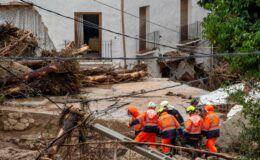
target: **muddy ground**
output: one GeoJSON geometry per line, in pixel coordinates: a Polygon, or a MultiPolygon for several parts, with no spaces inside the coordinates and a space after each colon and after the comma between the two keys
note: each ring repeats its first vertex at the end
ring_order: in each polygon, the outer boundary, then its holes
{"type": "MultiPolygon", "coordinates": [[[[56,135],[58,127],[58,121],[60,110],[53,104],[44,98],[29,98],[31,99],[9,100],[4,102],[1,106],[0,139],[0,155],[1,159],[9,159],[3,156],[11,153],[18,156],[12,158],[22,160],[24,155],[19,155],[25,151],[23,150],[28,150],[31,158],[33,159],[36,151],[42,149],[56,135]],[[14,115],[19,112],[18,116],[14,115]]],[[[147,109],[147,105],[151,100],[157,104],[164,100],[168,100],[171,104],[175,106],[186,119],[185,107],[188,106],[191,97],[195,97],[209,93],[207,91],[184,85],[181,86],[145,94],[138,96],[117,99],[121,102],[129,102],[134,105],[142,112],[147,109]],[[166,96],[167,93],[174,96],[166,96]]],[[[142,82],[136,82],[110,85],[86,88],[81,88],[81,94],[64,97],[50,97],[54,100],[62,100],[80,98],[84,99],[106,97],[121,95],[131,93],[142,90],[145,91],[170,86],[177,85],[178,83],[170,81],[166,79],[152,79],[142,82]]],[[[100,118],[99,122],[101,122],[110,128],[111,128],[124,134],[131,136],[133,132],[126,125],[129,119],[126,110],[127,106],[126,106],[116,111],[100,118]]],[[[90,102],[90,110],[101,110],[114,103],[114,101],[99,101],[97,102],[90,102]]],[[[72,105],[81,105],[76,103],[72,105]]],[[[62,107],[62,104],[57,104],[61,107],[62,107]]]]}

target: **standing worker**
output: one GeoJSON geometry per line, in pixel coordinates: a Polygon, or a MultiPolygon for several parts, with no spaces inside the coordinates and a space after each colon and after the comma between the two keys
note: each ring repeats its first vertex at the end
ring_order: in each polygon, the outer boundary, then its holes
{"type": "MultiPolygon", "coordinates": [[[[137,124],[141,124],[143,121],[143,127],[141,132],[135,137],[135,141],[138,142],[143,142],[147,141],[150,143],[155,143],[156,141],[156,135],[158,130],[158,126],[157,121],[158,123],[158,118],[157,114],[155,110],[156,109],[156,105],[154,102],[150,102],[148,105],[148,110],[145,112],[140,116],[133,121],[130,125],[131,126],[133,126],[137,124]]],[[[150,148],[156,148],[156,146],[154,145],[150,145],[150,148]]]]}
{"type": "MultiPolygon", "coordinates": [[[[131,116],[131,118],[128,126],[130,127],[130,125],[134,120],[140,116],[140,114],[138,110],[135,106],[129,106],[127,111],[129,116],[131,116]]],[[[136,136],[140,133],[143,126],[143,121],[141,121],[141,123],[134,125],[133,128],[135,132],[135,136],[136,136]]]]}
{"type": "MultiPolygon", "coordinates": [[[[160,134],[162,137],[161,142],[163,143],[161,144],[166,144],[168,145],[172,143],[172,140],[175,140],[177,130],[180,132],[182,132],[180,125],[175,117],[167,113],[167,109],[163,107],[159,107],[161,108],[158,110],[159,117],[158,122],[158,126],[160,133],[160,134]]],[[[168,147],[163,146],[162,148],[162,152],[167,155],[172,156],[171,149],[168,147]]]]}
{"type": "Polygon", "coordinates": [[[190,107],[186,108],[186,111],[189,115],[189,117],[185,125],[184,134],[184,138],[185,144],[186,144],[190,145],[194,147],[198,147],[198,144],[201,138],[202,127],[203,125],[203,120],[196,112],[196,108],[193,106],[188,106],[190,107]]]}
{"type": "Polygon", "coordinates": [[[171,106],[168,101],[163,101],[160,103],[160,107],[162,107],[166,109],[168,113],[176,118],[180,125],[183,125],[184,124],[184,120],[182,116],[177,109],[174,108],[174,106],[171,106]]]}
{"type": "Polygon", "coordinates": [[[211,104],[209,104],[205,106],[204,109],[206,113],[205,117],[204,115],[203,131],[203,135],[206,136],[207,140],[206,144],[206,148],[211,152],[217,152],[217,149],[215,145],[218,137],[220,136],[220,131],[219,127],[220,121],[218,116],[215,112],[214,114],[214,106],[211,104]]]}

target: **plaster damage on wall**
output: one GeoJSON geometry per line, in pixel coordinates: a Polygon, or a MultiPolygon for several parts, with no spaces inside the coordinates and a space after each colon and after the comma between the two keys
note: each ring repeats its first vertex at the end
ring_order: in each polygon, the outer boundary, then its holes
{"type": "Polygon", "coordinates": [[[19,28],[32,31],[33,34],[37,36],[39,47],[45,49],[50,50],[55,49],[54,45],[51,39],[48,34],[48,29],[44,24],[42,21],[41,15],[35,10],[33,8],[24,6],[25,7],[22,6],[18,7],[3,7],[1,10],[0,19],[0,23],[4,23],[7,22],[19,28]]]}

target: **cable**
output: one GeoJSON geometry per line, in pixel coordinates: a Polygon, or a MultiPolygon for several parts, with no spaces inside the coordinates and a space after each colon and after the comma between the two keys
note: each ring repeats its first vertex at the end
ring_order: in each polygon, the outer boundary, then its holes
{"type": "MultiPolygon", "coordinates": [[[[125,11],[122,12],[124,13],[131,16],[136,18],[147,22],[160,27],[165,29],[179,34],[180,32],[176,30],[174,30],[170,28],[159,24],[146,19],[140,17],[125,11]]],[[[92,0],[95,2],[108,7],[121,12],[122,10],[107,4],[103,2],[96,0],[92,0]]],[[[180,34],[183,35],[187,35],[185,34],[180,34]]],[[[178,26],[176,25],[176,27],[180,27],[178,26]]]]}
{"type": "Polygon", "coordinates": [[[167,56],[163,57],[159,56],[139,57],[132,57],[134,58],[128,57],[85,57],[33,57],[27,56],[29,57],[25,57],[9,56],[11,57],[0,56],[0,59],[3,60],[18,60],[16,61],[25,60],[41,60],[45,61],[58,60],[69,61],[88,60],[125,60],[123,59],[130,60],[148,60],[152,59],[163,60],[172,60],[176,61],[193,58],[197,58],[214,57],[225,57],[225,56],[233,58],[232,57],[242,56],[240,57],[247,56],[253,56],[260,55],[260,51],[255,51],[257,52],[237,53],[219,53],[213,54],[197,53],[196,51],[196,54],[202,54],[200,55],[179,56],[173,56],[175,57],[167,56]]]}
{"type": "MultiPolygon", "coordinates": [[[[197,82],[208,79],[208,77],[204,78],[202,78],[195,80],[187,82],[182,83],[175,85],[159,88],[146,91],[135,91],[132,93],[123,95],[107,97],[103,98],[90,99],[86,100],[80,99],[82,100],[67,100],[66,103],[76,103],[82,102],[84,103],[96,101],[109,100],[115,99],[118,98],[129,97],[133,96],[140,95],[144,94],[158,91],[167,89],[172,88],[179,87],[179,86],[191,84],[197,82]]],[[[64,101],[54,101],[57,103],[65,103],[64,101]]]]}
{"type": "MultiPolygon", "coordinates": [[[[79,18],[74,18],[67,16],[64,15],[59,13],[45,8],[35,4],[31,2],[28,2],[24,0],[20,0],[20,1],[30,5],[34,6],[38,8],[46,11],[57,15],[61,17],[65,18],[78,22],[82,23],[87,26],[89,26],[91,28],[103,30],[114,34],[124,36],[128,38],[136,40],[140,40],[148,43],[153,44],[164,47],[174,49],[180,49],[177,47],[175,47],[168,45],[155,42],[146,40],[146,39],[139,38],[129,35],[120,33],[120,32],[113,31],[109,29],[102,27],[98,26],[95,24],[91,22],[84,20],[79,20],[79,18]]],[[[182,50],[187,51],[193,52],[193,50],[182,48],[182,50]]]]}

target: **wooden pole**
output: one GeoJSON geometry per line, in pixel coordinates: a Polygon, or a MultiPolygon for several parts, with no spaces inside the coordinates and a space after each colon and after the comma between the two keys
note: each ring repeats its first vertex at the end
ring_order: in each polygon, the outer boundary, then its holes
{"type": "MultiPolygon", "coordinates": [[[[124,0],[121,0],[121,17],[122,31],[122,38],[123,48],[124,58],[126,58],[126,49],[125,34],[125,28],[124,13],[124,0]]],[[[126,70],[127,66],[126,59],[124,59],[124,67],[126,70]]]]}

